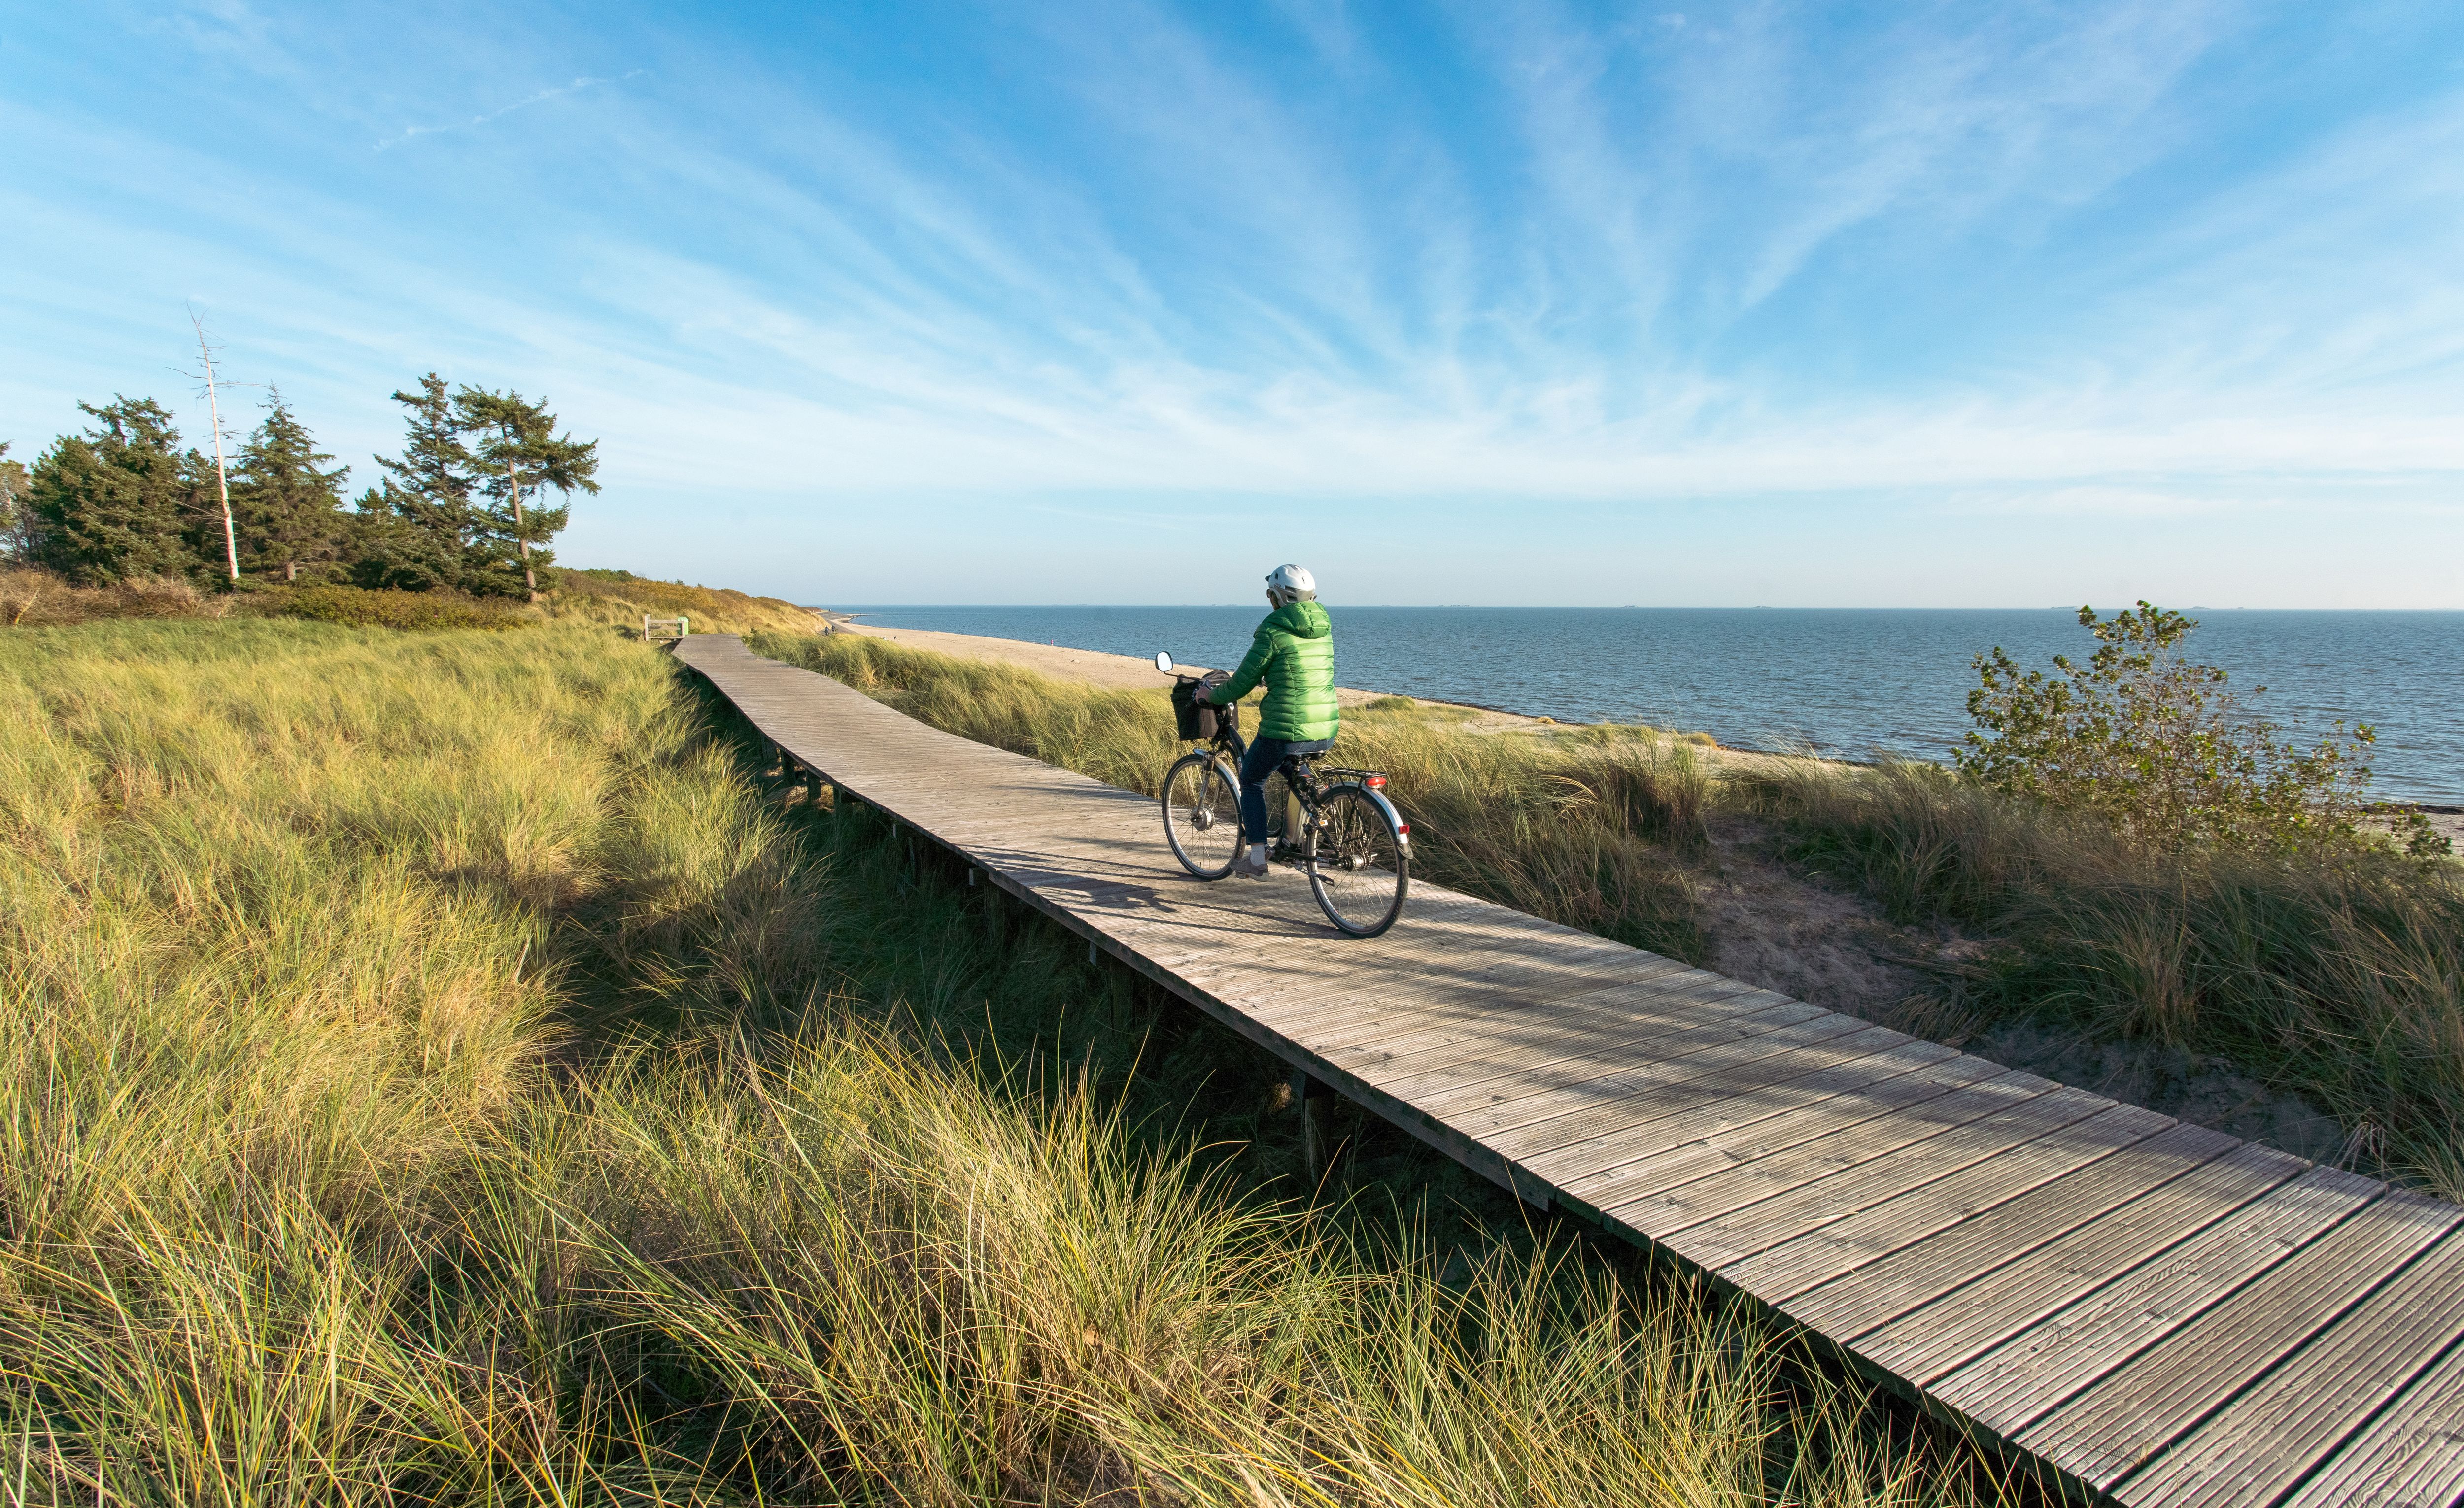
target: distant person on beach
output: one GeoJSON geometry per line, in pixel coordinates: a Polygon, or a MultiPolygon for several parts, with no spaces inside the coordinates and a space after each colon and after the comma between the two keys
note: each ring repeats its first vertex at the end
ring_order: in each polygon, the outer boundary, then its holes
{"type": "Polygon", "coordinates": [[[1321,753],[1331,747],[1339,728],[1331,620],[1317,601],[1313,576],[1298,564],[1284,564],[1265,577],[1269,612],[1255,631],[1250,649],[1229,680],[1199,696],[1215,706],[1230,705],[1262,682],[1266,686],[1256,736],[1248,745],[1241,772],[1241,805],[1243,826],[1252,841],[1232,873],[1258,880],[1268,872],[1265,780],[1287,756],[1321,753]]]}

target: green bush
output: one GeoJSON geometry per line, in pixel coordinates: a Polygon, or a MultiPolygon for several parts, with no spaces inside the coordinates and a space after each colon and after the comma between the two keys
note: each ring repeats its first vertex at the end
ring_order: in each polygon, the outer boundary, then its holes
{"type": "Polygon", "coordinates": [[[272,614],[357,626],[417,630],[474,628],[504,629],[526,625],[537,620],[516,606],[442,592],[398,592],[328,585],[283,593],[270,607],[272,614]]]}
{"type": "Polygon", "coordinates": [[[1964,776],[1998,793],[2100,817],[2124,835],[2166,850],[2187,844],[2293,847],[2326,838],[2354,839],[2372,772],[2366,757],[2375,732],[2365,723],[2305,749],[2278,740],[2279,725],[2245,710],[2221,668],[2191,662],[2179,649],[2197,621],[2143,601],[2104,622],[2083,605],[2078,619],[2099,644],[2086,664],[2056,655],[2056,674],[2022,669],[2000,647],[1972,661],[1981,680],[1966,706],[1976,725],[1953,757],[1964,776]]]}

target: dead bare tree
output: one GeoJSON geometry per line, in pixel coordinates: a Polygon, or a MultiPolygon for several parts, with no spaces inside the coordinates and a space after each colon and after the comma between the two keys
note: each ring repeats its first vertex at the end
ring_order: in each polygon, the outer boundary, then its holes
{"type": "Polygon", "coordinates": [[[192,306],[189,311],[200,349],[205,391],[209,401],[229,579],[235,585],[239,580],[233,515],[231,505],[222,430],[219,416],[218,397],[213,349],[209,342],[198,314],[192,306]]]}

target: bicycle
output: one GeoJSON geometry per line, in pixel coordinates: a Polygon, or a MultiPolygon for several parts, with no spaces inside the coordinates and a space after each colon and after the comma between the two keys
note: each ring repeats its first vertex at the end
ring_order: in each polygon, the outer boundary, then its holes
{"type": "MultiPolygon", "coordinates": [[[[1386,773],[1333,765],[1313,766],[1308,754],[1285,758],[1269,781],[1267,843],[1273,860],[1297,863],[1308,876],[1314,900],[1331,923],[1346,935],[1367,938],[1383,934],[1397,919],[1409,887],[1410,830],[1385,795],[1386,773]],[[1289,830],[1294,813],[1299,819],[1297,842],[1289,830]]],[[[1192,746],[1167,770],[1159,799],[1168,842],[1177,859],[1195,877],[1212,882],[1228,876],[1246,841],[1240,813],[1238,771],[1247,747],[1239,730],[1239,707],[1202,708],[1195,700],[1198,689],[1228,679],[1219,670],[1201,678],[1176,674],[1174,697],[1177,735],[1192,746]]],[[[1175,675],[1173,657],[1158,651],[1154,662],[1160,672],[1175,675]]]]}

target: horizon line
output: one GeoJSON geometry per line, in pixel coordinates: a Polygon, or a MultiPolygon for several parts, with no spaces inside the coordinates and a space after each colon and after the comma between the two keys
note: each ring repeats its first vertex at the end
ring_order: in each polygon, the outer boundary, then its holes
{"type": "MultiPolygon", "coordinates": [[[[1329,604],[1348,610],[1694,612],[1988,612],[2076,614],[2079,606],[1907,606],[1862,604],[1688,604],[1355,603],[1329,604]]],[[[854,613],[952,609],[1155,611],[1255,608],[1259,604],[1237,602],[1191,603],[1011,602],[875,602],[847,606],[800,601],[793,604],[805,610],[854,613]]],[[[2299,607],[2194,604],[2168,610],[2187,613],[2216,612],[2409,614],[2464,616],[2464,608],[2407,607],[2299,607]]]]}

